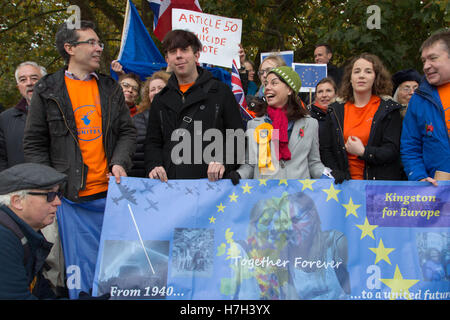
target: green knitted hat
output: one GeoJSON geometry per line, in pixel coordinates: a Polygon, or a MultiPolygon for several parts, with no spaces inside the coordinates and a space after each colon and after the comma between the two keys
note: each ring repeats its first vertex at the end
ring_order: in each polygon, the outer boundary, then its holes
{"type": "Polygon", "coordinates": [[[297,95],[301,87],[301,80],[299,76],[296,71],[295,71],[290,67],[286,66],[282,66],[280,67],[274,68],[268,73],[274,73],[282,79],[297,95]]]}

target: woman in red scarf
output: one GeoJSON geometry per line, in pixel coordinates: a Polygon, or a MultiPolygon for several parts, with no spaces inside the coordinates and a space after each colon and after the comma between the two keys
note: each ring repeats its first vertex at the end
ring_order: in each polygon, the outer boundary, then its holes
{"type": "MultiPolygon", "coordinates": [[[[266,77],[264,85],[266,89],[264,93],[266,101],[255,106],[256,118],[248,122],[247,132],[248,146],[246,163],[237,170],[239,177],[246,179],[265,179],[299,179],[320,178],[325,168],[320,160],[318,137],[318,122],[310,116],[305,108],[301,106],[300,100],[297,95],[301,86],[301,80],[297,73],[289,67],[283,66],[271,70],[266,77]]],[[[234,184],[237,179],[232,179],[234,184]]]]}

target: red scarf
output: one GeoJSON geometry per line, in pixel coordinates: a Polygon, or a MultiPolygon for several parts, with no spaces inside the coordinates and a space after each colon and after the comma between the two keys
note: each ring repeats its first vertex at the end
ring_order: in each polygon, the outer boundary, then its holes
{"type": "Polygon", "coordinates": [[[278,108],[274,108],[268,105],[267,112],[269,116],[272,121],[272,125],[274,129],[278,129],[279,135],[279,151],[277,155],[278,160],[291,160],[291,153],[288,147],[288,141],[289,143],[288,134],[288,119],[286,115],[286,107],[278,108]]]}

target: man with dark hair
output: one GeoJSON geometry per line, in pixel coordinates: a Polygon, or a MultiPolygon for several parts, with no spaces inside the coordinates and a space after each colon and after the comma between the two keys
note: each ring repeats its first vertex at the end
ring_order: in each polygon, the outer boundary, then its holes
{"type": "MultiPolygon", "coordinates": [[[[122,89],[112,77],[95,72],[100,66],[103,44],[98,37],[91,22],[81,21],[80,29],[69,28],[66,23],[62,24],[56,34],[56,46],[66,63],[65,67],[55,73],[45,76],[36,84],[25,128],[24,139],[24,152],[26,161],[48,165],[68,176],[68,182],[63,189],[62,209],[58,210],[58,220],[62,211],[81,207],[77,204],[82,202],[84,208],[94,208],[92,216],[103,214],[110,175],[114,176],[117,184],[132,166],[131,158],[135,150],[136,130],[132,122],[128,108],[125,103],[122,89]]],[[[85,245],[94,251],[98,249],[98,239],[80,239],[89,242],[85,245]]],[[[94,273],[96,261],[86,261],[86,268],[91,267],[87,272],[94,273]]],[[[86,292],[90,287],[82,287],[86,292]]]]}
{"type": "Polygon", "coordinates": [[[314,55],[314,59],[316,64],[327,64],[327,76],[331,77],[335,82],[338,88],[339,88],[343,73],[341,69],[331,64],[332,55],[333,55],[331,47],[325,43],[320,43],[315,46],[314,55]]]}
{"type": "Polygon", "coordinates": [[[223,83],[213,78],[211,73],[197,65],[202,47],[201,43],[192,32],[181,30],[173,30],[166,35],[163,41],[163,49],[168,66],[173,73],[169,80],[168,84],[154,99],[150,110],[148,127],[153,129],[147,131],[145,150],[145,165],[149,177],[163,181],[170,179],[187,179],[208,178],[211,182],[222,178],[225,174],[236,168],[238,160],[235,153],[231,160],[224,154],[235,151],[234,137],[231,144],[225,133],[226,129],[243,129],[243,123],[240,114],[239,107],[230,88],[223,83]],[[213,162],[205,156],[207,144],[203,135],[209,129],[217,129],[222,135],[223,143],[219,143],[222,150],[215,150],[213,162]],[[179,145],[175,145],[179,139],[183,139],[179,145]],[[180,145],[188,146],[179,150],[180,145]]]}
{"type": "Polygon", "coordinates": [[[437,187],[437,180],[450,180],[450,49],[450,31],[446,30],[431,35],[422,45],[420,49],[425,77],[409,101],[408,108],[403,123],[400,152],[406,175],[410,181],[428,181],[437,187]]]}

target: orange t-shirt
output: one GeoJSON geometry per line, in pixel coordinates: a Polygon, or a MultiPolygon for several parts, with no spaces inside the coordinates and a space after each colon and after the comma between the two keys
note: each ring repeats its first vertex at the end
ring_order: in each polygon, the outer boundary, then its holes
{"type": "Polygon", "coordinates": [[[179,88],[181,92],[185,93],[192,85],[194,85],[195,82],[191,82],[193,83],[183,84],[179,84],[179,88]]]}
{"type": "Polygon", "coordinates": [[[449,137],[450,135],[450,83],[448,83],[439,87],[438,86],[438,91],[442,104],[445,114],[445,120],[447,127],[449,137]]]}
{"type": "Polygon", "coordinates": [[[84,81],[71,79],[66,76],[65,81],[73,109],[78,135],[78,140],[80,147],[84,164],[88,165],[87,179],[85,189],[78,192],[80,197],[107,191],[108,185],[107,173],[108,173],[106,157],[103,144],[102,123],[102,119],[100,99],[97,83],[95,77],[88,81],[84,81]]]}
{"type": "MultiPolygon", "coordinates": [[[[363,107],[358,107],[350,102],[345,103],[344,122],[343,126],[344,128],[344,141],[347,142],[349,136],[355,136],[359,138],[365,146],[367,145],[369,138],[373,118],[379,106],[381,100],[378,96],[372,95],[367,105],[363,107]]],[[[358,159],[358,156],[348,153],[347,152],[348,157],[350,174],[352,179],[356,179],[363,180],[365,161],[358,159]]]]}

